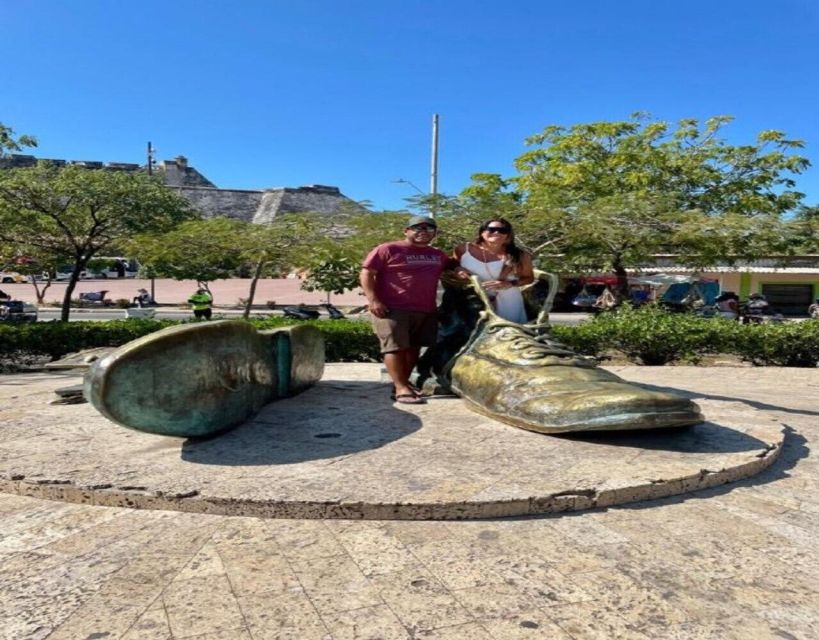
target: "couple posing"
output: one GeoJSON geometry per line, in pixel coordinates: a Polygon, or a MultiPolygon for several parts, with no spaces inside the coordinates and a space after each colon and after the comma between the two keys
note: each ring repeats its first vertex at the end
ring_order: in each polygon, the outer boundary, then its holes
{"type": "Polygon", "coordinates": [[[404,232],[404,240],[385,243],[374,248],[364,260],[359,282],[368,300],[374,330],[379,339],[386,369],[394,383],[396,403],[420,404],[425,402],[408,380],[417,362],[421,348],[435,345],[438,330],[436,296],[439,277],[444,270],[454,269],[457,276],[465,280],[475,274],[493,300],[497,315],[519,324],[527,321],[520,287],[533,282],[534,278],[531,256],[515,246],[513,230],[509,222],[501,218],[489,220],[480,226],[475,241],[456,247],[453,258],[430,245],[438,230],[433,218],[414,215],[408,222],[404,232]]]}

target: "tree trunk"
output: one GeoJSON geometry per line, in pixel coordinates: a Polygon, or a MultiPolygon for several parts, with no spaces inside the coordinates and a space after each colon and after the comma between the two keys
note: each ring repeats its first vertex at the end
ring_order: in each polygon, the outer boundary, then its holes
{"type": "Polygon", "coordinates": [[[618,258],[613,265],[613,270],[617,278],[616,292],[618,299],[618,304],[624,300],[629,299],[629,289],[628,278],[626,270],[618,258]]]}
{"type": "Polygon", "coordinates": [[[65,322],[69,321],[71,297],[78,281],[80,270],[75,269],[72,273],[65,291],[61,309],[61,321],[65,322]]]}
{"type": "Polygon", "coordinates": [[[248,298],[247,298],[243,315],[243,319],[248,320],[254,299],[258,280],[264,266],[265,260],[264,258],[260,258],[257,262],[255,267],[250,286],[248,298]]]}

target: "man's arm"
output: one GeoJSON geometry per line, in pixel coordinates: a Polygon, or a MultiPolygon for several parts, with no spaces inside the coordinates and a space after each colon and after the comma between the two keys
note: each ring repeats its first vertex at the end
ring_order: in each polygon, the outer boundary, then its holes
{"type": "Polygon", "coordinates": [[[368,300],[370,313],[375,317],[382,318],[386,316],[388,311],[386,307],[378,298],[376,292],[376,286],[377,272],[371,270],[364,267],[360,273],[359,280],[361,287],[365,294],[368,300]]]}

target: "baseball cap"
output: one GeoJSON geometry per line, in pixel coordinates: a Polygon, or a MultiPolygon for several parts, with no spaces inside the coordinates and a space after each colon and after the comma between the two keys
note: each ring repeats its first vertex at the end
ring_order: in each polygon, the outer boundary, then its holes
{"type": "Polygon", "coordinates": [[[433,218],[425,216],[416,215],[411,217],[404,228],[408,228],[416,225],[425,224],[437,228],[437,224],[433,218]]]}

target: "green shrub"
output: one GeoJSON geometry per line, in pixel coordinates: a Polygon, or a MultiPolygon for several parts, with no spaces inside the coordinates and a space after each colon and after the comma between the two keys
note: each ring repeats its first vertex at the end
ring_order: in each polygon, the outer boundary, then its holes
{"type": "MultiPolygon", "coordinates": [[[[7,361],[24,361],[36,356],[58,359],[70,353],[96,347],[117,346],[169,326],[181,323],[171,320],[128,319],[103,322],[45,322],[15,325],[0,325],[0,356],[7,361]]],[[[326,358],[328,362],[357,362],[376,361],[380,359],[378,342],[368,323],[345,320],[317,320],[307,322],[318,328],[323,334],[326,345],[326,358]]],[[[251,320],[252,324],[260,329],[292,325],[295,321],[284,318],[271,318],[262,320],[251,320]]]]}
{"type": "Polygon", "coordinates": [[[330,320],[324,319],[305,321],[299,321],[287,318],[274,317],[262,320],[251,320],[252,324],[261,329],[292,325],[296,323],[302,323],[314,326],[320,330],[325,340],[325,355],[327,362],[367,362],[380,361],[381,357],[378,340],[375,336],[369,323],[352,320],[330,320]]]}
{"type": "MultiPolygon", "coordinates": [[[[636,363],[660,365],[678,361],[696,362],[706,353],[730,353],[756,365],[815,367],[819,362],[819,320],[773,325],[741,325],[737,322],[715,318],[704,319],[686,314],[669,313],[655,308],[645,308],[601,315],[589,322],[576,326],[555,326],[552,331],[555,338],[581,354],[596,356],[616,348],[636,363]]],[[[129,319],[104,322],[49,322],[14,325],[0,325],[0,359],[5,363],[23,363],[37,357],[57,359],[69,353],[95,347],[117,346],[179,322],[167,320],[129,319]]],[[[379,346],[368,322],[320,319],[306,322],[322,331],[326,345],[327,362],[367,362],[380,360],[379,346]]],[[[250,322],[260,330],[291,325],[296,321],[281,317],[254,319],[250,322]]]]}
{"type": "Polygon", "coordinates": [[[796,323],[766,324],[743,326],[735,334],[730,350],[744,360],[759,365],[797,367],[816,367],[819,363],[819,321],[808,320],[796,323]]]}

